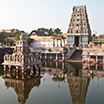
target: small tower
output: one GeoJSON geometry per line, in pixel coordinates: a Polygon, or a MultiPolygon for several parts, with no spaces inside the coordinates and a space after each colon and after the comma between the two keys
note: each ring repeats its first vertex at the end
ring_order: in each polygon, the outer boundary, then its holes
{"type": "Polygon", "coordinates": [[[73,13],[72,13],[70,21],[69,26],[67,33],[67,42],[68,46],[71,46],[76,45],[77,47],[80,46],[88,46],[89,41],[91,36],[91,32],[89,23],[86,9],[86,5],[84,6],[74,6],[73,9],[73,13]]]}
{"type": "Polygon", "coordinates": [[[20,68],[21,66],[21,73],[25,73],[24,72],[26,68],[26,67],[31,66],[33,67],[35,65],[41,65],[42,64],[40,58],[39,59],[39,54],[37,53],[34,54],[32,53],[31,52],[27,42],[23,34],[20,36],[20,41],[19,39],[16,43],[16,45],[13,51],[13,54],[8,54],[4,55],[4,62],[1,64],[4,65],[4,72],[6,72],[6,67],[7,65],[10,69],[12,67],[10,66],[15,66],[18,71],[19,66],[20,68]]]}

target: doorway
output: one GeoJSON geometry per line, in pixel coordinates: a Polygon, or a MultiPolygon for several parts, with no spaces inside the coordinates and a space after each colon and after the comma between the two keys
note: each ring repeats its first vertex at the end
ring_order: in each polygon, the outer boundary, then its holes
{"type": "Polygon", "coordinates": [[[79,36],[75,36],[75,43],[78,48],[79,45],[79,36]]]}

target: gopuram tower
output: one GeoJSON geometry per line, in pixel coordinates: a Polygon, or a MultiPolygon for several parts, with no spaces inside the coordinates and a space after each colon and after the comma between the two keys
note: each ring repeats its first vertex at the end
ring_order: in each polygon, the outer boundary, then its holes
{"type": "Polygon", "coordinates": [[[67,45],[70,46],[76,45],[78,47],[79,46],[83,47],[81,46],[88,46],[89,41],[91,36],[91,32],[89,23],[86,9],[86,5],[84,6],[75,6],[73,7],[73,11],[71,17],[68,30],[67,33],[67,45]]]}

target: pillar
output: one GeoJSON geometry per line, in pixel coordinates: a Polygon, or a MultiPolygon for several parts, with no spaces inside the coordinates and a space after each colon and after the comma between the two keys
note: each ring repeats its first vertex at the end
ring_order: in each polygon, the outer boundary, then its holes
{"type": "Polygon", "coordinates": [[[104,63],[103,65],[103,72],[104,70],[104,63]]]}
{"type": "Polygon", "coordinates": [[[42,58],[42,53],[40,53],[40,61],[42,58]]]}
{"type": "Polygon", "coordinates": [[[104,62],[104,55],[103,57],[103,64],[104,62]]]}
{"type": "Polygon", "coordinates": [[[50,54],[50,60],[52,60],[52,54],[50,54]]]}
{"type": "Polygon", "coordinates": [[[65,46],[65,39],[63,39],[64,43],[64,48],[65,46]]]}
{"type": "Polygon", "coordinates": [[[36,63],[35,67],[36,73],[37,71],[37,65],[36,63]]]}
{"type": "Polygon", "coordinates": [[[98,56],[96,56],[96,64],[98,61],[98,56]]]}
{"type": "Polygon", "coordinates": [[[27,67],[27,71],[30,75],[31,70],[30,66],[27,67]]]}
{"type": "Polygon", "coordinates": [[[58,54],[56,52],[56,60],[58,60],[58,54]]]}
{"type": "Polygon", "coordinates": [[[58,62],[56,60],[56,69],[58,66],[58,62]]]}
{"type": "Polygon", "coordinates": [[[21,69],[21,73],[25,74],[24,73],[24,66],[22,66],[21,69]]]}
{"type": "Polygon", "coordinates": [[[45,59],[47,59],[47,54],[45,52],[45,59]]]}
{"type": "Polygon", "coordinates": [[[47,62],[45,60],[45,68],[47,66],[47,62]]]}
{"type": "Polygon", "coordinates": [[[18,67],[16,67],[16,78],[18,78],[18,67]]]}
{"type": "Polygon", "coordinates": [[[22,64],[24,64],[24,55],[22,55],[22,64]]]}
{"type": "Polygon", "coordinates": [[[89,57],[89,63],[91,60],[89,55],[89,57]]]}
{"type": "Polygon", "coordinates": [[[33,66],[30,66],[30,73],[33,73],[33,66]]]}
{"type": "Polygon", "coordinates": [[[50,61],[50,67],[52,67],[52,61],[50,61]]]}
{"type": "Polygon", "coordinates": [[[36,66],[34,64],[33,68],[33,72],[36,73],[36,66]]]}
{"type": "Polygon", "coordinates": [[[98,64],[96,64],[96,69],[95,67],[96,71],[98,68],[98,64]]]}
{"type": "Polygon", "coordinates": [[[64,60],[64,53],[62,53],[62,60],[64,60]]]}
{"type": "Polygon", "coordinates": [[[6,65],[4,65],[4,77],[6,77],[7,76],[6,65]]]}
{"type": "Polygon", "coordinates": [[[7,66],[9,67],[9,77],[11,77],[11,66],[7,66]]]}
{"type": "Polygon", "coordinates": [[[64,69],[64,62],[62,62],[62,69],[64,69]]]}
{"type": "Polygon", "coordinates": [[[57,48],[58,46],[58,38],[57,40],[57,48]]]}
{"type": "Polygon", "coordinates": [[[53,39],[53,47],[55,47],[55,39],[53,39]]]}
{"type": "Polygon", "coordinates": [[[40,63],[38,70],[39,74],[41,70],[41,65],[40,63]]]}
{"type": "Polygon", "coordinates": [[[85,60],[84,57],[85,57],[83,54],[82,58],[82,62],[86,61],[85,60]]]}
{"type": "Polygon", "coordinates": [[[90,64],[88,64],[88,69],[90,69],[90,64]]]}
{"type": "Polygon", "coordinates": [[[24,66],[22,66],[21,69],[22,79],[24,79],[24,66]]]}
{"type": "Polygon", "coordinates": [[[79,73],[79,77],[82,77],[82,70],[80,68],[79,73]]]}
{"type": "Polygon", "coordinates": [[[11,72],[11,66],[7,66],[9,67],[9,72],[11,72]]]}
{"type": "Polygon", "coordinates": [[[60,47],[62,47],[62,40],[60,40],[60,47]]]}

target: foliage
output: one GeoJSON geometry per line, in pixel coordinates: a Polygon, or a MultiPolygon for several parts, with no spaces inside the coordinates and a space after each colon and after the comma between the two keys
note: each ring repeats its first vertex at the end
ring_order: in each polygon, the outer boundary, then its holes
{"type": "Polygon", "coordinates": [[[2,32],[5,36],[6,37],[15,37],[17,33],[12,33],[14,34],[10,33],[2,32]]]}
{"type": "MultiPolygon", "coordinates": [[[[28,43],[28,45],[31,45],[29,44],[33,42],[33,39],[29,38],[29,36],[28,35],[24,35],[24,36],[26,39],[28,43]]],[[[19,34],[16,34],[16,37],[15,38],[17,42],[20,38],[21,34],[17,33],[19,34]]]]}
{"type": "Polygon", "coordinates": [[[37,31],[43,32],[47,32],[48,34],[46,35],[51,36],[57,36],[57,35],[62,33],[60,29],[58,28],[54,29],[50,28],[49,29],[45,28],[41,27],[43,28],[38,28],[37,31]]]}
{"type": "Polygon", "coordinates": [[[57,36],[57,34],[55,33],[53,33],[52,36],[57,36]]]}
{"type": "Polygon", "coordinates": [[[10,46],[14,46],[14,41],[10,40],[12,39],[7,39],[7,37],[4,42],[5,45],[10,46]]]}
{"type": "Polygon", "coordinates": [[[4,33],[0,33],[0,43],[4,43],[5,39],[6,38],[4,33]]]}
{"type": "Polygon", "coordinates": [[[27,40],[29,46],[30,44],[30,43],[34,42],[32,41],[34,40],[28,37],[27,40]]]}
{"type": "Polygon", "coordinates": [[[21,34],[19,33],[17,33],[15,39],[17,42],[20,38],[21,34]]]}
{"type": "Polygon", "coordinates": [[[62,33],[60,29],[58,28],[57,27],[54,31],[54,33],[58,34],[57,35],[62,33]]]}

